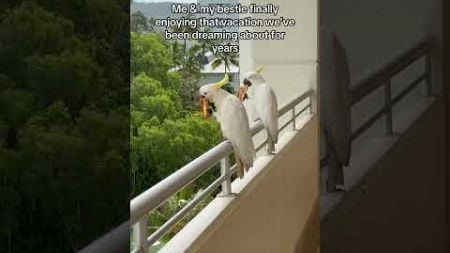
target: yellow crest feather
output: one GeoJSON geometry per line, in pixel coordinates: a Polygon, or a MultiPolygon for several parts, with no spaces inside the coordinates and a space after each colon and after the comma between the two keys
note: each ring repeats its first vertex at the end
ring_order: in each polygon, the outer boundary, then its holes
{"type": "Polygon", "coordinates": [[[225,74],[224,78],[220,81],[215,84],[214,87],[217,89],[219,89],[229,82],[229,78],[228,74],[225,74]]]}
{"type": "Polygon", "coordinates": [[[263,70],[263,66],[261,66],[257,68],[256,73],[260,74],[263,70]]]}

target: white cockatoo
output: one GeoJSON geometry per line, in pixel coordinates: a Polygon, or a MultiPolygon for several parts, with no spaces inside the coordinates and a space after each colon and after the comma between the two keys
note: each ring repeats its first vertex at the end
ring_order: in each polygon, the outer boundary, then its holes
{"type": "Polygon", "coordinates": [[[229,82],[228,75],[225,75],[224,79],[217,83],[207,84],[200,87],[199,92],[201,97],[202,111],[204,117],[208,117],[208,103],[210,102],[214,103],[217,111],[216,118],[220,124],[223,136],[229,140],[234,150],[237,166],[237,173],[241,179],[244,175],[244,169],[247,170],[252,167],[256,156],[255,149],[250,130],[248,116],[244,106],[237,97],[220,88],[229,82]]]}
{"type": "Polygon", "coordinates": [[[325,26],[321,24],[320,33],[320,83],[321,87],[320,94],[320,117],[321,139],[321,151],[325,153],[326,161],[328,165],[323,168],[321,174],[326,180],[326,190],[330,192],[340,189],[344,186],[344,174],[343,167],[349,164],[351,151],[351,108],[350,83],[351,85],[349,64],[345,49],[336,35],[329,29],[325,26]]]}
{"type": "Polygon", "coordinates": [[[262,121],[264,126],[267,131],[268,139],[268,153],[275,153],[275,145],[278,141],[278,108],[277,99],[275,93],[266,81],[261,75],[262,68],[260,67],[257,71],[245,73],[243,80],[243,83],[240,88],[239,95],[239,99],[242,101],[248,98],[247,93],[249,90],[254,95],[250,98],[254,100],[254,104],[256,111],[257,115],[262,121]]]}

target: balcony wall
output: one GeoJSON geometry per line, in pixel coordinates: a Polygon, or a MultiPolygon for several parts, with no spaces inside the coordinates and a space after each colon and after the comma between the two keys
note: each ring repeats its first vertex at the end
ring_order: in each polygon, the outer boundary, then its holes
{"type": "Polygon", "coordinates": [[[340,203],[321,223],[321,253],[341,253],[363,252],[367,253],[392,252],[420,253],[425,252],[442,253],[447,252],[446,247],[445,229],[446,225],[445,189],[446,185],[445,170],[445,142],[444,105],[441,99],[436,101],[431,107],[404,132],[398,137],[398,141],[370,169],[367,175],[351,190],[345,194],[344,198],[340,203]]]}
{"type": "Polygon", "coordinates": [[[438,43],[435,58],[435,72],[436,90],[440,89],[442,70],[440,63],[442,55],[441,43],[442,33],[442,0],[360,0],[356,1],[340,0],[321,1],[320,8],[321,23],[326,25],[337,34],[343,45],[346,49],[351,71],[352,80],[357,80],[364,77],[366,73],[378,68],[382,64],[411,46],[427,37],[434,37],[438,43]]]}
{"type": "Polygon", "coordinates": [[[214,200],[163,248],[163,252],[182,252],[247,253],[251,252],[266,253],[281,252],[285,253],[296,252],[309,253],[318,251],[319,238],[318,195],[318,124],[316,116],[307,116],[298,125],[301,130],[286,132],[281,138],[277,148],[278,154],[274,156],[266,156],[258,158],[254,166],[242,181],[238,179],[233,182],[233,191],[237,195],[229,197],[219,197],[214,200]]]}

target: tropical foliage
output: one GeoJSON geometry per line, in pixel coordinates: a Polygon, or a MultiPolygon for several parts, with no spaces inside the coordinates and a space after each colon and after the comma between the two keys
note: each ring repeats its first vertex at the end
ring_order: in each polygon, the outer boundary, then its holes
{"type": "MultiPolygon", "coordinates": [[[[131,191],[133,197],[149,188],[219,143],[223,138],[218,123],[213,120],[205,120],[200,117],[198,105],[198,85],[201,75],[202,62],[199,56],[208,45],[200,42],[192,43],[188,49],[185,41],[164,41],[157,32],[135,30],[131,35],[131,125],[130,129],[131,145],[131,191]]],[[[172,197],[163,205],[149,215],[149,233],[153,232],[176,212],[186,205],[200,191],[218,177],[219,170],[215,168],[172,197]]],[[[161,239],[163,243],[167,241],[177,232],[214,197],[210,196],[199,205],[180,223],[161,239]]],[[[131,24],[141,22],[140,14],[132,15],[131,24]]]]}
{"type": "Polygon", "coordinates": [[[50,0],[0,1],[0,252],[75,252],[125,220],[128,215],[129,187],[128,177],[129,173],[129,126],[128,113],[129,97],[128,80],[129,30],[127,8],[129,1],[104,0],[55,1],[50,0]]]}
{"type": "MultiPolygon", "coordinates": [[[[151,33],[146,34],[132,33],[131,38],[131,121],[130,134],[131,138],[132,186],[132,196],[139,194],[203,153],[216,144],[222,139],[218,124],[214,121],[205,121],[198,114],[196,89],[195,84],[200,76],[199,69],[191,65],[180,71],[168,71],[175,66],[172,57],[171,45],[160,38],[157,34],[151,33]]],[[[180,61],[193,61],[189,56],[180,61]]]]}

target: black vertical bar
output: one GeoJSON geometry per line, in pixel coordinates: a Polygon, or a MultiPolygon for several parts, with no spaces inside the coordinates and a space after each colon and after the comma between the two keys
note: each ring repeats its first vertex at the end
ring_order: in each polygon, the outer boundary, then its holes
{"type": "Polygon", "coordinates": [[[427,90],[427,96],[432,96],[433,94],[432,76],[432,57],[431,52],[428,52],[426,56],[426,70],[427,76],[426,80],[427,90]]]}
{"type": "Polygon", "coordinates": [[[385,98],[385,102],[386,122],[386,130],[389,135],[393,133],[393,126],[392,109],[392,105],[391,86],[391,80],[389,80],[384,86],[385,98]]]}

